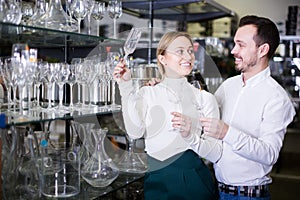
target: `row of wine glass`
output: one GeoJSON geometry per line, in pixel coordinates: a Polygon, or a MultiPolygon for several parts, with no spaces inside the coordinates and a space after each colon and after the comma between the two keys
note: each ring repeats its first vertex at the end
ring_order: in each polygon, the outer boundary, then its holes
{"type": "Polygon", "coordinates": [[[116,19],[122,15],[122,1],[118,0],[112,0],[108,2],[107,8],[105,7],[105,3],[92,0],[65,0],[63,5],[60,0],[50,0],[48,4],[45,0],[35,0],[35,3],[15,0],[0,0],[0,21],[17,24],[41,27],[72,32],[76,31],[81,32],[81,22],[86,16],[88,22],[87,26],[88,34],[91,34],[91,17],[97,22],[97,36],[99,36],[99,25],[107,10],[107,12],[110,18],[113,19],[114,25],[114,38],[116,38],[116,19]]]}
{"type": "MultiPolygon", "coordinates": [[[[74,59],[71,64],[63,63],[51,63],[41,60],[36,60],[36,62],[31,62],[28,57],[27,52],[28,50],[22,50],[21,60],[16,57],[7,57],[1,59],[0,75],[8,92],[7,101],[7,111],[16,116],[21,116],[24,109],[29,110],[41,110],[45,112],[53,112],[68,113],[75,110],[87,110],[96,108],[100,111],[107,111],[118,107],[113,101],[109,106],[107,102],[112,79],[112,73],[115,62],[118,58],[118,53],[112,52],[108,53],[108,57],[105,61],[101,61],[98,56],[96,57],[74,59]],[[96,91],[91,91],[91,88],[95,88],[97,90],[103,89],[103,93],[99,93],[105,96],[101,98],[105,101],[105,106],[99,106],[92,103],[91,93],[96,91]],[[58,105],[54,105],[52,101],[55,89],[54,85],[57,85],[59,89],[58,96],[59,101],[58,105]],[[78,101],[75,105],[73,102],[73,97],[74,91],[73,87],[76,83],[78,87],[77,96],[78,101]],[[47,102],[40,101],[41,93],[40,95],[41,90],[46,90],[47,102]],[[69,95],[71,101],[67,104],[63,104],[63,97],[69,95]],[[70,85],[70,91],[64,90],[64,85],[70,85]],[[87,100],[85,97],[83,94],[87,94],[87,100]],[[17,98],[17,90],[19,94],[17,98]],[[25,102],[27,106],[24,108],[25,102]],[[96,87],[92,87],[96,84],[96,87]]],[[[112,95],[114,95],[114,91],[112,91],[112,95]]]]}

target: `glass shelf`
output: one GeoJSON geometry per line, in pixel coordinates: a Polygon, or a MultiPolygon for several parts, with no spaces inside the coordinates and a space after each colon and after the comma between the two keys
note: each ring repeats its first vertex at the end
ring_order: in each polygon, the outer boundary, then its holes
{"type": "Polygon", "coordinates": [[[75,32],[69,32],[57,30],[43,28],[23,25],[19,25],[8,23],[0,22],[0,37],[1,45],[8,43],[23,42],[27,42],[31,45],[38,46],[42,45],[59,47],[64,45],[63,40],[64,42],[67,37],[69,41],[72,41],[72,44],[77,46],[88,45],[97,45],[101,42],[106,42],[119,44],[120,42],[124,42],[122,38],[114,39],[96,36],[92,35],[82,34],[75,32]]]}
{"type": "Polygon", "coordinates": [[[26,43],[32,48],[36,48],[40,50],[47,49],[51,49],[57,53],[57,49],[61,49],[65,52],[73,48],[86,49],[91,52],[95,47],[103,47],[104,50],[106,46],[109,46],[117,49],[124,44],[125,39],[121,36],[116,39],[95,36],[93,35],[82,34],[75,32],[69,32],[57,30],[29,26],[23,25],[19,25],[8,23],[0,22],[0,56],[10,56],[12,44],[17,43],[26,43]]]}
{"type": "Polygon", "coordinates": [[[15,126],[22,125],[27,125],[27,124],[43,122],[54,120],[74,120],[72,119],[87,117],[85,118],[96,116],[106,115],[110,115],[115,113],[119,113],[121,109],[117,108],[112,111],[105,111],[101,110],[101,107],[96,107],[92,109],[86,109],[82,111],[74,111],[66,113],[61,113],[60,114],[58,110],[51,111],[53,112],[45,111],[35,111],[33,110],[29,112],[28,110],[24,110],[22,115],[20,114],[13,114],[12,112],[8,112],[4,110],[2,110],[1,114],[5,114],[6,120],[6,126],[10,126],[15,125],[15,126]]]}
{"type": "Polygon", "coordinates": [[[79,195],[69,198],[70,200],[85,199],[94,200],[99,199],[99,200],[107,197],[107,199],[119,199],[121,198],[116,198],[116,195],[120,195],[121,191],[119,191],[127,186],[127,187],[130,187],[130,184],[135,183],[136,183],[132,189],[134,191],[132,191],[128,188],[125,189],[128,191],[124,192],[129,194],[122,194],[124,195],[137,196],[137,198],[128,198],[129,199],[140,199],[142,193],[143,192],[138,190],[142,190],[143,186],[143,179],[144,175],[142,174],[124,174],[120,173],[118,177],[112,184],[107,187],[101,188],[96,188],[89,185],[86,182],[82,181],[81,184],[81,191],[79,195]],[[118,194],[111,194],[115,192],[118,191],[118,194]],[[132,194],[135,193],[137,194],[132,194]]]}

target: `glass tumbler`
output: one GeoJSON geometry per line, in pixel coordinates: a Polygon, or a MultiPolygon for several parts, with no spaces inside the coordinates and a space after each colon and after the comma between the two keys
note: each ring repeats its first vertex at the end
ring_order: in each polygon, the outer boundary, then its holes
{"type": "Polygon", "coordinates": [[[45,140],[42,140],[40,145],[41,151],[40,171],[40,181],[42,194],[47,197],[61,198],[65,198],[69,197],[74,196],[80,193],[80,160],[78,155],[70,148],[66,148],[65,144],[53,145],[52,143],[45,140]]]}

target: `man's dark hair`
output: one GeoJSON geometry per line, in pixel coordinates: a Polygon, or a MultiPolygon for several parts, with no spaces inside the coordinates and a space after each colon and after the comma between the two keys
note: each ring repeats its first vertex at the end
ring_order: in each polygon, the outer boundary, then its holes
{"type": "Polygon", "coordinates": [[[272,57],[276,50],[279,44],[280,40],[279,32],[274,22],[267,18],[255,16],[253,15],[249,15],[241,18],[239,23],[239,27],[241,27],[247,25],[253,25],[258,28],[257,29],[257,35],[253,38],[256,43],[257,47],[265,43],[269,44],[269,51],[267,55],[269,59],[272,57]]]}

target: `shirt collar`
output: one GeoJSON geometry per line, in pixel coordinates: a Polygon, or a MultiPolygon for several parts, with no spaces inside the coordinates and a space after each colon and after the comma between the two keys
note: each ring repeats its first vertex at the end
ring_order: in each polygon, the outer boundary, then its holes
{"type": "Polygon", "coordinates": [[[244,86],[248,86],[252,87],[269,77],[270,77],[271,74],[270,69],[268,66],[267,68],[255,75],[246,81],[246,82],[244,85],[243,78],[243,73],[241,76],[241,81],[244,86]]]}

